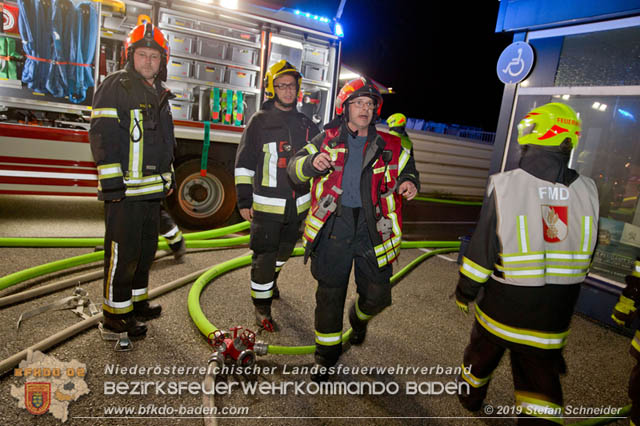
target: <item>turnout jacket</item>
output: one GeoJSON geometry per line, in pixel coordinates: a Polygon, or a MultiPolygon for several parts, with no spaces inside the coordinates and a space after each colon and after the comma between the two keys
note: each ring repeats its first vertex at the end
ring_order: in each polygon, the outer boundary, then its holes
{"type": "Polygon", "coordinates": [[[130,61],[124,69],[110,74],[98,88],[94,96],[89,136],[92,153],[98,172],[98,199],[103,200],[115,200],[127,197],[134,197],[138,199],[159,199],[164,198],[173,185],[173,155],[176,142],[171,112],[168,100],[174,97],[161,80],[156,80],[155,87],[148,85],[141,75],[134,70],[130,61]]]}
{"type": "Polygon", "coordinates": [[[307,117],[294,109],[290,111],[282,111],[275,107],[274,100],[264,102],[261,110],[252,116],[243,134],[236,154],[235,171],[235,181],[239,208],[253,208],[255,217],[261,217],[279,221],[284,221],[287,204],[293,205],[301,221],[310,205],[309,185],[297,184],[290,179],[287,173],[287,166],[294,154],[304,147],[308,141],[319,133],[317,126],[307,117]]]}
{"type": "Polygon", "coordinates": [[[520,161],[520,168],[491,176],[476,230],[463,259],[456,294],[457,302],[467,303],[476,299],[480,289],[484,288],[476,307],[476,318],[486,335],[504,345],[532,351],[561,349],[566,343],[570,321],[580,288],[588,270],[597,238],[598,204],[597,192],[594,181],[567,168],[568,155],[531,146],[520,161]]]}
{"type": "MultiPolygon", "coordinates": [[[[382,268],[396,259],[399,252],[402,232],[402,198],[396,191],[398,186],[409,179],[419,189],[419,176],[409,149],[403,148],[400,138],[387,133],[377,132],[375,126],[370,125],[364,152],[360,183],[360,191],[362,207],[366,220],[368,232],[372,242],[378,267],[382,268]]],[[[305,228],[303,236],[305,245],[305,259],[309,255],[321,230],[333,214],[340,215],[343,171],[349,154],[348,145],[349,130],[343,121],[337,127],[334,122],[328,124],[324,131],[317,136],[298,153],[289,165],[289,175],[296,182],[311,182],[311,208],[305,220],[305,228]],[[336,165],[328,171],[320,172],[312,164],[315,157],[322,152],[328,153],[336,165]]]]}

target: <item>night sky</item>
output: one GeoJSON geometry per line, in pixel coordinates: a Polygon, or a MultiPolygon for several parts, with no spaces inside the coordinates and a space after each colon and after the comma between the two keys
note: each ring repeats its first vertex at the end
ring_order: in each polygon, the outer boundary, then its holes
{"type": "MultiPolygon", "coordinates": [[[[500,1],[488,0],[471,2],[450,0],[436,1],[347,0],[341,20],[344,30],[342,62],[366,74],[385,85],[393,87],[396,95],[385,95],[382,115],[383,119],[396,112],[401,112],[408,116],[443,123],[478,127],[495,132],[504,85],[497,79],[496,64],[500,53],[512,40],[512,34],[494,33],[500,1]]],[[[333,17],[340,1],[314,1],[296,0],[287,3],[296,3],[300,9],[333,17]]]]}

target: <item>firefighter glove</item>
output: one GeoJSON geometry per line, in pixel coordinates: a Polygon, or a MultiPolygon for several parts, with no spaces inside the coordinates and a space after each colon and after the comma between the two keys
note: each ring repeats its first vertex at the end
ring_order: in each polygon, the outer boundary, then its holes
{"type": "Polygon", "coordinates": [[[464,302],[462,302],[456,298],[456,304],[458,307],[464,314],[468,314],[469,312],[469,307],[468,303],[464,302]]]}
{"type": "Polygon", "coordinates": [[[620,295],[619,301],[615,306],[611,318],[618,324],[622,326],[630,322],[631,317],[636,310],[635,304],[633,300],[624,296],[625,295],[620,295]]]}

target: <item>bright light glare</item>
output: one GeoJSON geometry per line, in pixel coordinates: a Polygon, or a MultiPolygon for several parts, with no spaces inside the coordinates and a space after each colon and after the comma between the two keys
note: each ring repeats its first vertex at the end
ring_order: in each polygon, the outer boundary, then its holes
{"type": "Polygon", "coordinates": [[[272,43],[278,44],[298,49],[302,50],[303,46],[301,42],[289,39],[276,36],[273,36],[271,39],[272,43]]]}
{"type": "Polygon", "coordinates": [[[220,0],[220,5],[223,7],[230,9],[236,10],[238,7],[238,0],[220,0]]]}
{"type": "Polygon", "coordinates": [[[600,107],[600,103],[599,102],[595,102],[592,104],[592,108],[594,109],[598,109],[600,107]]]}
{"type": "Polygon", "coordinates": [[[564,95],[562,95],[562,99],[565,100],[566,100],[570,99],[570,95],[566,94],[564,95]]]}
{"type": "Polygon", "coordinates": [[[607,109],[607,105],[605,104],[601,104],[599,108],[598,107],[599,111],[605,111],[607,109]]]}
{"type": "Polygon", "coordinates": [[[362,77],[358,74],[350,71],[342,71],[339,76],[339,80],[351,80],[356,79],[362,77]]]}

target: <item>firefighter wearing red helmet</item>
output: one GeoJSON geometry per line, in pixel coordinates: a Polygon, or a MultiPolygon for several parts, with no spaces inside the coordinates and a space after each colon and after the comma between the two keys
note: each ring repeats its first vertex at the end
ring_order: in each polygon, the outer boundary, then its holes
{"type": "Polygon", "coordinates": [[[306,145],[319,131],[316,125],[307,117],[296,110],[296,102],[300,89],[302,77],[298,70],[286,60],[280,60],[270,67],[264,80],[264,89],[267,100],[263,104],[261,110],[252,116],[243,134],[237,151],[235,167],[235,179],[239,210],[242,217],[251,222],[250,247],[253,251],[250,276],[251,296],[254,306],[257,325],[268,331],[274,331],[275,325],[271,311],[272,299],[280,297],[277,283],[278,275],[291,254],[299,237],[299,229],[310,204],[309,185],[293,185],[287,175],[287,165],[295,153],[306,145]]]}
{"type": "Polygon", "coordinates": [[[350,307],[348,316],[352,329],[349,340],[352,345],[364,343],[368,321],[391,304],[391,287],[392,263],[399,254],[402,231],[402,196],[409,200],[418,195],[419,177],[409,149],[403,148],[399,137],[376,131],[375,122],[381,113],[382,97],[377,88],[367,79],[360,78],[349,82],[339,91],[336,104],[336,118],[325,126],[324,131],[303,148],[289,165],[289,175],[294,182],[311,182],[311,207],[305,221],[304,239],[305,247],[305,262],[311,256],[311,272],[317,281],[315,319],[316,349],[315,353],[316,369],[311,377],[315,382],[328,380],[328,368],[336,364],[342,351],[342,331],[344,307],[351,268],[355,265],[355,277],[358,296],[350,307]]]}
{"type": "Polygon", "coordinates": [[[487,393],[492,374],[505,352],[509,349],[519,424],[540,423],[562,423],[563,399],[560,377],[566,369],[562,351],[567,342],[570,323],[581,285],[588,272],[597,239],[599,204],[596,186],[593,180],[581,175],[568,167],[571,154],[578,142],[581,123],[576,113],[570,106],[559,103],[549,103],[532,109],[518,125],[518,143],[523,146],[518,168],[491,176],[475,232],[463,257],[456,293],[456,303],[463,312],[468,313],[470,304],[481,293],[475,308],[475,319],[469,343],[464,352],[461,380],[468,384],[467,391],[458,394],[462,406],[471,411],[479,410],[487,393]]]}
{"type": "Polygon", "coordinates": [[[149,270],[156,253],[161,201],[173,190],[174,184],[172,163],[175,144],[174,130],[169,101],[173,96],[163,82],[166,77],[166,65],[169,53],[168,44],[161,31],[148,22],[134,28],[125,42],[127,61],[125,68],[109,75],[98,87],[94,96],[89,135],[92,153],[98,170],[98,199],[105,202],[105,243],[103,301],[104,327],[114,332],[127,332],[132,337],[144,336],[148,327],[141,320],[154,318],[160,315],[162,306],[148,303],[149,270]]]}

